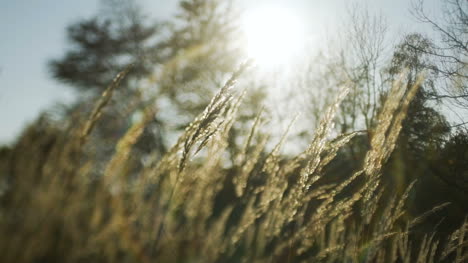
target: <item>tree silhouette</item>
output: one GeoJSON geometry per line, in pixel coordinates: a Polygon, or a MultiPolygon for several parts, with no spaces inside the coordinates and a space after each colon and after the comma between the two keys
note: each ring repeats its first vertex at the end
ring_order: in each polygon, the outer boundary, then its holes
{"type": "Polygon", "coordinates": [[[135,63],[135,67],[132,71],[132,76],[135,78],[148,75],[152,69],[152,64],[151,62],[156,50],[154,39],[158,31],[158,25],[154,23],[146,25],[143,21],[144,15],[140,15],[129,24],[119,25],[117,21],[106,18],[102,19],[95,17],[81,21],[68,27],[67,32],[67,36],[71,47],[62,58],[52,60],[49,64],[53,77],[76,88],[83,90],[103,90],[110,83],[117,73],[131,63],[135,63]]]}

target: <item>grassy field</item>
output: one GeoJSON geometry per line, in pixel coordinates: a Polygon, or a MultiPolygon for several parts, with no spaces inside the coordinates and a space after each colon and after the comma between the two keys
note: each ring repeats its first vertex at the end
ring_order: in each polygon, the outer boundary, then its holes
{"type": "Polygon", "coordinates": [[[243,65],[219,90],[208,106],[188,127],[161,159],[148,157],[144,166],[137,166],[135,160],[140,158],[134,148],[155,110],[150,107],[113,146],[115,150],[103,165],[94,154],[96,150],[89,139],[114,91],[128,72],[121,72],[95,104],[94,110],[86,118],[70,117],[65,130],[41,120],[28,128],[14,146],[1,150],[0,167],[3,190],[0,196],[0,257],[2,262],[443,262],[464,262],[468,259],[467,236],[468,224],[467,220],[444,239],[438,238],[436,225],[431,231],[422,234],[413,230],[433,213],[438,213],[444,204],[416,217],[407,216],[405,205],[413,184],[397,196],[386,197],[386,184],[382,184],[382,167],[392,154],[410,103],[419,88],[418,83],[409,88],[396,80],[379,112],[377,125],[370,133],[370,145],[358,169],[332,180],[324,177],[326,168],[358,133],[343,134],[330,138],[336,111],[349,90],[344,86],[335,103],[326,109],[306,151],[296,156],[285,156],[281,152],[287,133],[277,142],[264,132],[260,132],[263,122],[262,111],[252,120],[250,129],[242,130],[242,139],[234,150],[228,150],[230,131],[235,124],[239,108],[243,107],[243,93],[236,90],[236,81],[245,69],[243,65]]]}

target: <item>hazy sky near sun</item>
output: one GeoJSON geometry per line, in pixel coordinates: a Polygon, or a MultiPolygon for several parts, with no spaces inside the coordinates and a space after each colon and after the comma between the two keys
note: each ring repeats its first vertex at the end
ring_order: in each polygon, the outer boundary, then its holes
{"type": "MultiPolygon", "coordinates": [[[[41,111],[58,102],[70,103],[75,96],[70,88],[51,79],[46,66],[47,61],[61,56],[67,47],[65,32],[66,26],[75,21],[92,16],[98,12],[99,6],[99,0],[0,0],[0,143],[11,143],[26,125],[37,117],[41,111]]],[[[367,3],[371,11],[379,11],[388,18],[389,24],[394,31],[410,32],[421,28],[411,17],[408,11],[412,0],[367,0],[257,0],[238,0],[246,10],[274,4],[288,8],[303,19],[312,33],[321,33],[330,25],[335,25],[343,18],[347,7],[353,2],[367,3]]],[[[142,0],[145,10],[157,18],[170,18],[176,10],[178,0],[142,0]]],[[[427,0],[428,6],[433,12],[437,13],[437,0],[427,0]]]]}

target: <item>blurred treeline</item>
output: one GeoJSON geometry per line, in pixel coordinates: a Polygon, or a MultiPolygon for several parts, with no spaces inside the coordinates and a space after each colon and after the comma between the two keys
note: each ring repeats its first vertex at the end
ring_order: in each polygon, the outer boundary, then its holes
{"type": "Polygon", "coordinates": [[[411,15],[434,30],[428,35],[416,32],[401,36],[396,45],[391,47],[386,20],[361,7],[350,10],[347,26],[337,33],[336,42],[318,54],[308,54],[281,83],[275,82],[275,76],[258,78],[255,67],[244,58],[239,20],[241,13],[234,2],[221,0],[180,0],[177,15],[169,21],[152,21],[134,1],[104,0],[100,14],[68,26],[66,33],[71,45],[64,56],[52,60],[48,65],[53,77],[81,93],[74,105],[63,105],[47,111],[24,131],[14,144],[0,149],[0,257],[2,262],[391,262],[466,262],[468,258],[468,130],[464,122],[468,105],[467,72],[468,46],[468,3],[462,0],[444,0],[444,20],[439,20],[427,14],[423,0],[414,2],[411,15]],[[269,104],[271,86],[285,86],[283,100],[273,105],[269,104]],[[292,105],[303,110],[299,126],[295,128],[292,105]],[[292,125],[286,130],[278,123],[284,120],[292,125]],[[462,118],[447,119],[449,110],[462,118]]]}

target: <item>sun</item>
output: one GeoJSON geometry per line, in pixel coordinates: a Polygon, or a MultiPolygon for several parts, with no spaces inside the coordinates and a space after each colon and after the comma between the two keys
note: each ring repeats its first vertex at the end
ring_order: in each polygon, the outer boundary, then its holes
{"type": "Polygon", "coordinates": [[[243,29],[246,39],[246,52],[248,57],[254,61],[254,63],[261,67],[271,68],[283,65],[298,55],[305,42],[305,34],[303,24],[298,17],[294,13],[287,9],[279,7],[269,7],[255,10],[246,14],[243,20],[243,29]]]}

